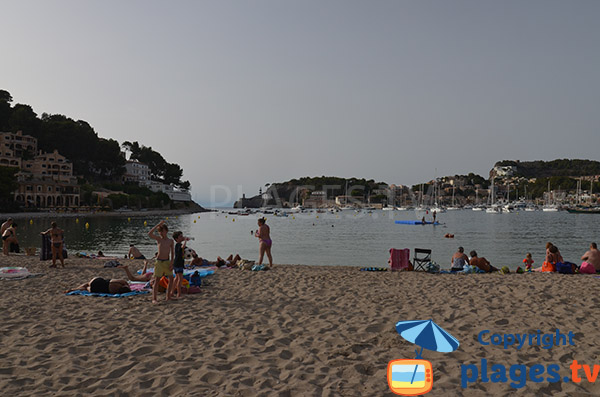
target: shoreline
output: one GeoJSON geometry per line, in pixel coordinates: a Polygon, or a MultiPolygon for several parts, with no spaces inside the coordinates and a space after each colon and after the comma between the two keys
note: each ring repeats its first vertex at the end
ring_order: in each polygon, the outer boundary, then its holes
{"type": "Polygon", "coordinates": [[[18,219],[57,218],[99,217],[123,217],[121,216],[134,217],[154,216],[163,215],[180,215],[200,213],[215,212],[212,210],[201,208],[203,209],[194,208],[193,210],[159,210],[137,211],[86,212],[34,212],[12,213],[0,213],[0,219],[6,220],[8,218],[18,219]]]}

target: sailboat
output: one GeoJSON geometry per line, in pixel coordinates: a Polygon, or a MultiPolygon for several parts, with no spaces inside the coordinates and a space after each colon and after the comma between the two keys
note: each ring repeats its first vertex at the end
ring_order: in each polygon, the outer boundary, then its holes
{"type": "Polygon", "coordinates": [[[496,204],[495,203],[494,181],[494,177],[492,177],[492,182],[490,192],[490,206],[486,209],[486,213],[494,213],[494,214],[502,212],[502,208],[496,204]]]}
{"type": "Polygon", "coordinates": [[[458,210],[459,208],[455,206],[455,187],[453,184],[452,197],[452,206],[447,208],[447,210],[458,210]]]}
{"type": "Polygon", "coordinates": [[[476,189],[476,193],[475,204],[472,209],[474,211],[483,211],[484,209],[484,207],[479,203],[478,194],[478,189],[476,189]]]}
{"type": "Polygon", "coordinates": [[[547,204],[542,207],[543,212],[557,212],[558,210],[558,206],[554,203],[551,204],[550,201],[551,194],[550,187],[550,180],[548,180],[548,191],[547,196],[548,198],[546,203],[547,204]]]}

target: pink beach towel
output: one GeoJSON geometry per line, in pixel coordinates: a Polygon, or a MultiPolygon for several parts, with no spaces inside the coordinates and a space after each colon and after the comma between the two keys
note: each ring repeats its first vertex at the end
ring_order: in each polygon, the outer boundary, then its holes
{"type": "Polygon", "coordinates": [[[410,270],[410,259],[409,261],[410,253],[410,249],[395,249],[393,248],[389,250],[390,252],[390,258],[388,262],[392,271],[403,271],[410,270]]]}
{"type": "Polygon", "coordinates": [[[596,271],[595,267],[591,264],[587,262],[583,262],[580,268],[579,272],[583,274],[596,274],[596,271]]]}

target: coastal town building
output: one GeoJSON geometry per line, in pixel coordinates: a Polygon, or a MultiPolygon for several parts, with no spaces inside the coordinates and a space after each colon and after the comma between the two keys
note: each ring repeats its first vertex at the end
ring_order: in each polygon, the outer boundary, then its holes
{"type": "Polygon", "coordinates": [[[135,160],[129,159],[125,164],[125,172],[123,176],[123,182],[133,182],[138,184],[141,186],[146,186],[150,184],[150,169],[148,165],[135,160]]]}
{"type": "Polygon", "coordinates": [[[188,190],[180,189],[170,185],[155,181],[149,181],[148,188],[154,192],[161,192],[167,194],[171,200],[176,201],[187,202],[191,201],[191,195],[188,190]]]}
{"type": "Polygon", "coordinates": [[[0,132],[0,152],[4,152],[6,148],[7,149],[11,150],[14,157],[21,158],[28,152],[33,154],[37,152],[37,139],[31,136],[27,135],[23,135],[22,131],[17,131],[16,133],[8,132],[0,132]]]}
{"type": "Polygon", "coordinates": [[[53,153],[44,153],[40,151],[37,155],[33,155],[37,150],[37,140],[31,136],[23,135],[20,131],[16,133],[0,133],[0,165],[16,167],[21,170],[16,174],[18,185],[17,190],[13,192],[15,201],[26,207],[48,208],[63,207],[78,207],[80,203],[78,180],[73,176],[73,167],[71,162],[55,150],[53,153]],[[23,156],[33,156],[33,158],[24,160],[23,156]]]}

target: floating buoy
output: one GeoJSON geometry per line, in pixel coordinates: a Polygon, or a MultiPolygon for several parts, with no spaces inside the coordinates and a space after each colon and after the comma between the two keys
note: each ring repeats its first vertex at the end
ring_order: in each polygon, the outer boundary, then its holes
{"type": "Polygon", "coordinates": [[[178,216],[174,217],[177,219],[178,219],[178,216]]]}
{"type": "Polygon", "coordinates": [[[235,218],[234,219],[233,217],[232,222],[235,222],[235,218]]]}
{"type": "Polygon", "coordinates": [[[293,216],[292,219],[295,219],[295,216],[293,216]]]}
{"type": "Polygon", "coordinates": [[[144,221],[144,226],[147,226],[147,221],[144,221]]]}
{"type": "Polygon", "coordinates": [[[196,223],[196,220],[194,220],[193,223],[196,223]]]}
{"type": "Polygon", "coordinates": [[[317,214],[316,218],[318,219],[319,217],[317,214]]]}
{"type": "Polygon", "coordinates": [[[77,217],[75,221],[77,223],[79,223],[79,219],[77,217]]]}
{"type": "Polygon", "coordinates": [[[86,222],[85,224],[85,228],[88,229],[89,229],[90,226],[89,223],[86,222]]]}
{"type": "Polygon", "coordinates": [[[170,217],[166,217],[166,220],[170,219],[168,218],[170,217]]]}
{"type": "Polygon", "coordinates": [[[227,216],[226,214],[225,218],[229,217],[227,216]]]}
{"type": "Polygon", "coordinates": [[[130,216],[129,218],[128,216],[128,222],[132,221],[131,220],[130,216]]]}
{"type": "Polygon", "coordinates": [[[30,219],[29,223],[31,224],[29,225],[33,225],[33,219],[30,219]]]}

